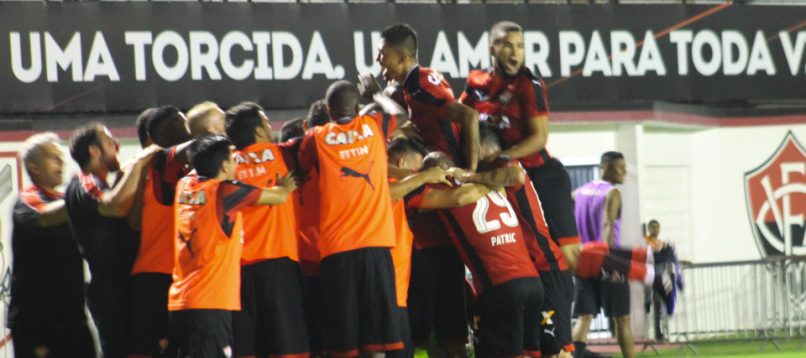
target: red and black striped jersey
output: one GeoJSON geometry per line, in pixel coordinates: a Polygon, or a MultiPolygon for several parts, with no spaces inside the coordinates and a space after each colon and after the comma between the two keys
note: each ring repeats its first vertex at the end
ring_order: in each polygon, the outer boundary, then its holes
{"type": "Polygon", "coordinates": [[[449,84],[438,72],[429,68],[417,66],[411,70],[403,84],[404,98],[409,110],[410,118],[427,148],[432,151],[441,151],[451,156],[459,166],[464,166],[462,162],[465,158],[462,154],[460,143],[460,126],[449,118],[447,106],[455,101],[455,98],[449,84]]]}
{"type": "MultiPolygon", "coordinates": [[[[508,148],[516,144],[529,135],[529,119],[536,116],[547,115],[549,111],[546,86],[542,78],[536,75],[525,66],[516,77],[497,76],[492,68],[471,71],[467,79],[466,87],[460,98],[460,102],[478,111],[480,121],[491,121],[497,126],[503,140],[503,149],[508,148]]],[[[540,167],[551,157],[545,149],[520,159],[521,163],[526,167],[540,167]]]]}
{"type": "MultiPolygon", "coordinates": [[[[531,259],[525,243],[528,238],[522,230],[515,210],[504,195],[496,191],[492,191],[474,203],[466,206],[437,211],[452,241],[464,263],[472,271],[475,285],[480,292],[518,278],[529,277],[537,277],[538,273],[531,259]]],[[[417,207],[421,199],[414,198],[409,205],[417,207]]],[[[418,194],[422,197],[428,194],[429,186],[418,194]]],[[[443,186],[432,186],[436,188],[446,188],[443,186]]]]}

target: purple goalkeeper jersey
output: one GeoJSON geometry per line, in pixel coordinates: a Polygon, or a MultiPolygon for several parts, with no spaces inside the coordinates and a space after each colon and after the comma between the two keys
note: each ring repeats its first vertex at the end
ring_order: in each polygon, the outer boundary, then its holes
{"type": "MultiPolygon", "coordinates": [[[[575,197],[575,217],[580,236],[581,243],[596,242],[604,241],[602,235],[603,229],[605,205],[607,194],[616,187],[613,184],[600,180],[595,180],[577,189],[575,197]]],[[[614,222],[614,239],[613,243],[614,247],[621,247],[620,232],[621,219],[619,214],[619,218],[614,222]]]]}

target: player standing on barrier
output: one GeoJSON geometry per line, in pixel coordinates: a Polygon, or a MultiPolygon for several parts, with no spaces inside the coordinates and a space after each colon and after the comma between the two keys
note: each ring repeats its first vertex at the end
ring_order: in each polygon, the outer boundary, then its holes
{"type": "Polygon", "coordinates": [[[518,160],[527,172],[540,198],[549,230],[539,238],[546,260],[541,274],[547,293],[546,297],[547,309],[544,314],[551,317],[544,322],[555,322],[556,327],[545,327],[542,353],[549,355],[573,351],[570,326],[570,319],[573,283],[567,264],[576,261],[576,255],[567,263],[556,250],[556,245],[577,247],[579,242],[573,216],[571,197],[570,179],[562,164],[550,156],[545,148],[548,140],[548,113],[547,90],[544,81],[524,65],[524,53],[523,30],[518,24],[507,21],[496,23],[490,30],[490,50],[493,66],[482,70],[473,70],[468,77],[467,85],[459,100],[480,112],[480,121],[492,123],[498,130],[503,141],[503,150],[485,157],[484,161],[490,163],[499,158],[509,158],[518,160]],[[554,239],[555,243],[548,243],[546,237],[554,239]]]}
{"type": "MultiPolygon", "coordinates": [[[[411,121],[428,149],[434,151],[441,151],[450,155],[460,166],[473,170],[477,167],[478,155],[478,112],[456,101],[450,86],[441,75],[433,69],[422,67],[418,64],[417,51],[417,35],[413,28],[407,24],[397,24],[386,28],[382,33],[377,60],[383,70],[382,74],[385,79],[402,84],[405,102],[408,107],[411,121]]],[[[369,98],[382,90],[372,75],[364,74],[359,77],[363,96],[369,98]]]]}

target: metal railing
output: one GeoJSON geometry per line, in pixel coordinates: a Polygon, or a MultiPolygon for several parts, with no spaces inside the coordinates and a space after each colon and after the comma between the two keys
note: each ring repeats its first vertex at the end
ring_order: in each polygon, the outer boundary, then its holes
{"type": "Polygon", "coordinates": [[[671,342],[680,343],[696,352],[694,343],[705,341],[722,341],[755,340],[778,347],[778,341],[785,339],[800,339],[802,349],[806,336],[806,256],[781,256],[760,260],[686,265],[683,270],[686,283],[685,291],[678,298],[678,309],[668,321],[668,336],[671,342]]]}
{"type": "MultiPolygon", "coordinates": [[[[678,345],[678,353],[687,349],[697,355],[697,344],[707,342],[756,341],[761,349],[771,346],[780,350],[780,343],[785,340],[799,340],[798,349],[803,349],[806,344],[806,256],[780,256],[760,260],[691,264],[683,265],[684,290],[678,293],[675,314],[664,318],[662,333],[670,343],[678,345]]],[[[594,344],[615,344],[608,320],[599,314],[592,323],[589,337],[594,344]]],[[[637,344],[644,344],[644,350],[651,348],[655,350],[654,330],[651,311],[642,318],[645,330],[641,335],[634,332],[637,344]]]]}

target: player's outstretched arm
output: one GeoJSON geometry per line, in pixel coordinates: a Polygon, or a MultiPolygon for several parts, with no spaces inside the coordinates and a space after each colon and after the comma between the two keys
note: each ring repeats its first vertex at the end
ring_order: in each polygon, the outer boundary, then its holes
{"type": "Polygon", "coordinates": [[[447,105],[449,117],[460,124],[461,128],[464,146],[463,151],[465,155],[466,162],[469,170],[474,171],[477,169],[479,153],[479,124],[478,120],[479,116],[478,112],[467,106],[455,101],[447,105]]]}
{"type": "Polygon", "coordinates": [[[409,119],[408,111],[402,107],[389,96],[382,92],[377,92],[372,98],[375,104],[379,106],[383,112],[390,114],[396,117],[397,121],[397,126],[400,127],[407,123],[409,119]]]}
{"type": "Polygon", "coordinates": [[[548,124],[548,115],[543,114],[538,116],[530,117],[528,121],[528,126],[529,134],[520,141],[507,149],[500,152],[497,156],[507,156],[515,159],[522,158],[540,151],[544,149],[547,143],[549,125],[548,124]]]}
{"type": "Polygon", "coordinates": [[[490,192],[491,188],[485,185],[479,184],[469,183],[456,188],[448,189],[434,189],[428,190],[418,206],[420,209],[444,209],[463,206],[471,204],[479,200],[490,192]]]}
{"type": "Polygon", "coordinates": [[[297,189],[297,180],[293,173],[290,172],[278,180],[278,185],[270,188],[263,188],[257,203],[259,205],[276,205],[285,203],[292,192],[297,189]]]}
{"type": "Polygon", "coordinates": [[[151,160],[156,153],[163,149],[156,145],[151,145],[140,152],[136,158],[130,170],[122,171],[122,177],[117,183],[113,189],[103,195],[98,204],[98,211],[102,216],[113,217],[126,217],[129,213],[134,203],[140,182],[144,180],[145,172],[149,167],[151,160]]]}
{"type": "Polygon", "coordinates": [[[464,182],[484,184],[495,187],[510,187],[523,185],[528,179],[523,169],[518,166],[507,166],[487,171],[474,173],[472,172],[463,172],[451,175],[464,182]],[[459,174],[459,177],[454,176],[459,174]]]}
{"type": "Polygon", "coordinates": [[[395,201],[404,197],[421,186],[427,184],[444,183],[442,184],[450,185],[450,183],[447,179],[447,172],[438,167],[432,167],[423,171],[409,175],[398,181],[390,184],[390,192],[392,200],[395,201]]]}

